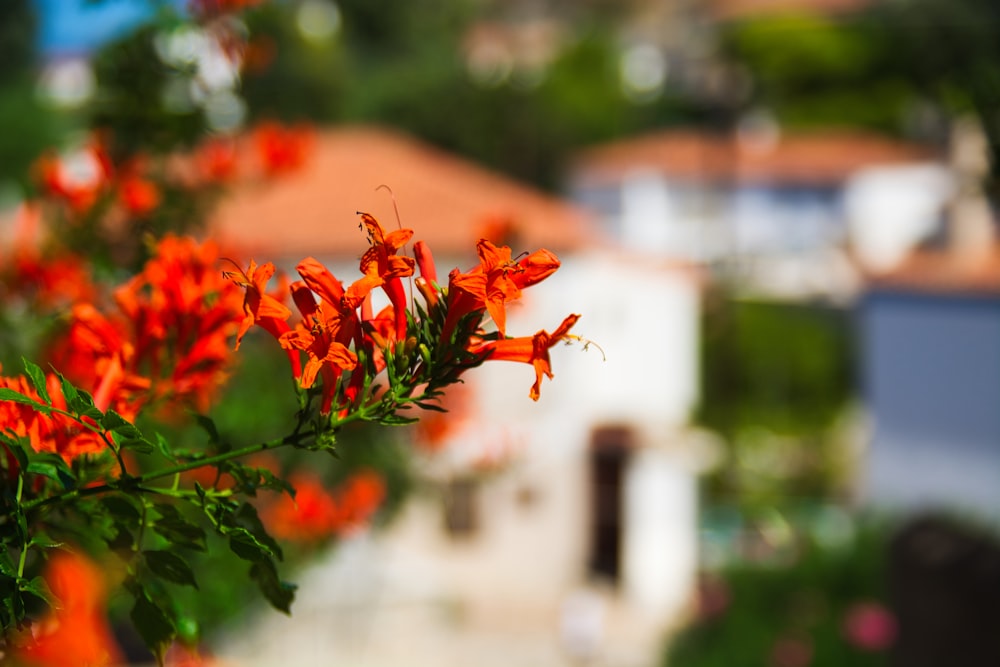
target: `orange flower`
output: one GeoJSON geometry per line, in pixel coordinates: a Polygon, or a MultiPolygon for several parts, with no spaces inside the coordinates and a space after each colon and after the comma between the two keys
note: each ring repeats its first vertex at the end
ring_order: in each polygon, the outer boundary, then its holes
{"type": "MultiPolygon", "coordinates": [[[[45,415],[26,405],[10,401],[1,401],[0,406],[0,429],[16,436],[26,437],[34,451],[60,454],[67,462],[82,454],[100,454],[107,451],[106,445],[99,435],[70,418],[56,413],[45,415]]],[[[103,379],[99,391],[94,393],[95,405],[100,397],[102,402],[99,407],[106,409],[110,404],[128,420],[136,416],[136,406],[132,403],[121,400],[120,390],[123,379],[119,367],[112,367],[103,379]],[[110,399],[102,398],[105,393],[110,399]]],[[[28,379],[22,376],[12,377],[0,377],[0,387],[9,388],[39,402],[40,397],[28,379]]],[[[51,374],[46,376],[46,389],[55,408],[67,410],[67,404],[61,389],[61,383],[57,376],[51,374]]]]}
{"type": "Polygon", "coordinates": [[[403,340],[406,336],[406,295],[400,278],[413,275],[415,262],[413,258],[395,254],[412,238],[413,233],[412,229],[399,229],[386,234],[376,219],[367,213],[361,213],[362,223],[367,230],[371,246],[361,258],[360,271],[367,276],[379,279],[382,287],[393,306],[397,340],[403,340]]]}
{"type": "Polygon", "coordinates": [[[68,551],[60,551],[49,560],[43,577],[60,604],[32,628],[33,636],[26,645],[15,650],[16,657],[25,663],[38,667],[94,667],[120,663],[122,657],[104,613],[106,589],[102,573],[95,564],[80,554],[68,551]]]}
{"type": "Polygon", "coordinates": [[[220,139],[213,139],[205,142],[197,149],[194,159],[203,178],[208,181],[214,183],[228,182],[235,177],[237,170],[237,156],[235,144],[232,140],[220,139]]]}
{"type": "Polygon", "coordinates": [[[420,276],[416,278],[416,286],[423,296],[430,307],[438,303],[438,280],[436,268],[433,256],[428,245],[422,241],[417,241],[414,245],[414,253],[420,276]]]}
{"type": "Polygon", "coordinates": [[[46,193],[65,202],[74,213],[84,213],[93,206],[110,181],[113,170],[110,159],[101,145],[96,141],[88,146],[65,155],[58,155],[53,152],[46,153],[35,163],[35,171],[42,187],[46,193]]]}
{"type": "Polygon", "coordinates": [[[295,491],[294,499],[285,494],[274,502],[265,506],[261,512],[261,518],[270,533],[279,539],[310,542],[319,540],[330,536],[337,522],[337,509],[335,500],[326,490],[318,476],[301,474],[289,480],[295,491]]]}
{"type": "MultiPolygon", "coordinates": [[[[247,271],[224,271],[223,276],[245,289],[243,305],[244,317],[239,328],[234,349],[238,350],[243,337],[251,326],[256,323],[278,340],[292,328],[286,323],[291,312],[279,299],[265,291],[267,283],[275,271],[274,265],[269,262],[259,267],[251,260],[247,271]]],[[[288,349],[288,356],[292,369],[293,377],[299,379],[302,372],[301,361],[297,352],[288,349]]]]}
{"type": "MultiPolygon", "coordinates": [[[[357,357],[347,349],[353,343],[360,348],[364,343],[358,311],[366,303],[372,289],[382,281],[377,275],[364,275],[353,283],[345,290],[341,284],[326,267],[312,257],[300,261],[297,270],[304,281],[293,285],[293,299],[303,317],[303,322],[296,327],[297,334],[294,339],[290,334],[282,343],[284,347],[296,340],[295,347],[302,350],[317,344],[316,352],[325,351],[321,358],[332,352],[336,355],[329,359],[330,363],[323,364],[320,370],[324,382],[321,414],[328,414],[332,408],[332,403],[342,371],[355,368],[357,357]],[[316,303],[314,294],[319,296],[320,304],[316,303]],[[314,339],[319,336],[318,344],[314,339]]],[[[363,376],[359,374],[352,378],[352,386],[346,395],[351,402],[359,391],[363,376]]]]}
{"type": "Polygon", "coordinates": [[[534,366],[536,378],[529,395],[532,399],[537,401],[540,395],[540,387],[543,374],[549,378],[553,378],[550,365],[549,349],[562,340],[574,337],[568,333],[580,316],[571,313],[552,334],[542,330],[530,337],[522,337],[488,341],[477,346],[474,351],[488,355],[486,360],[498,360],[530,363],[534,366]]]}
{"type": "Polygon", "coordinates": [[[260,515],[268,530],[277,538],[308,542],[315,542],[339,534],[345,534],[366,524],[377,510],[385,498],[385,484],[381,476],[374,471],[363,469],[354,473],[332,493],[327,490],[318,476],[305,474],[296,476],[289,480],[296,492],[294,499],[285,494],[262,509],[260,515]]]}
{"type": "Polygon", "coordinates": [[[65,332],[48,348],[48,360],[76,385],[94,394],[98,409],[112,408],[124,415],[133,414],[144,404],[165,399],[171,404],[190,401],[203,411],[224,379],[231,353],[227,342],[240,326],[240,292],[217,272],[218,254],[213,243],[198,243],[192,239],[167,236],[158,243],[155,255],[138,274],[112,293],[118,311],[107,315],[88,303],[73,305],[65,332]]]}
{"type": "Polygon", "coordinates": [[[307,320],[281,337],[281,345],[287,349],[292,348],[306,352],[309,358],[303,370],[299,384],[304,388],[311,387],[320,369],[327,364],[332,364],[343,370],[351,370],[357,364],[357,357],[346,346],[335,339],[340,319],[337,313],[321,302],[307,315],[307,320]]]}
{"type": "Polygon", "coordinates": [[[349,477],[336,494],[339,510],[339,522],[337,527],[340,532],[345,532],[362,526],[367,523],[385,498],[385,483],[381,476],[370,470],[360,470],[349,477]]]}
{"type": "Polygon", "coordinates": [[[542,249],[530,254],[516,262],[512,261],[510,248],[505,246],[499,247],[484,238],[476,244],[481,264],[465,274],[453,271],[449,278],[449,309],[444,330],[449,335],[461,318],[468,313],[484,309],[489,312],[501,336],[505,336],[506,313],[505,308],[507,303],[520,297],[521,290],[542,281],[560,267],[559,259],[548,250],[542,249]]]}
{"type": "Polygon", "coordinates": [[[13,251],[1,260],[4,267],[0,276],[0,292],[18,296],[22,300],[47,309],[93,299],[95,290],[87,264],[81,256],[63,252],[42,254],[39,249],[41,245],[41,210],[37,202],[26,202],[19,207],[15,218],[13,238],[13,251]]]}
{"type": "MultiPolygon", "coordinates": [[[[342,285],[326,267],[312,257],[307,257],[296,266],[298,272],[309,289],[331,308],[330,317],[336,319],[336,330],[335,339],[346,346],[357,337],[360,322],[356,311],[362,304],[372,289],[378,286],[382,280],[377,276],[369,275],[363,276],[350,285],[345,292],[342,285]]],[[[311,296],[304,292],[299,292],[303,301],[295,300],[304,317],[308,317],[307,312],[313,308],[308,302],[312,300],[311,296]]]]}
{"type": "Polygon", "coordinates": [[[164,666],[169,667],[222,667],[222,663],[215,659],[210,653],[198,646],[187,646],[181,643],[174,642],[167,650],[164,656],[164,666]]]}
{"type": "Polygon", "coordinates": [[[122,179],[119,184],[119,198],[122,204],[130,214],[140,217],[145,216],[154,210],[159,206],[161,199],[160,191],[154,183],[138,176],[129,176],[122,179]]]}
{"type": "Polygon", "coordinates": [[[276,269],[272,262],[268,262],[258,267],[252,258],[247,271],[237,268],[237,271],[224,271],[223,276],[245,289],[243,309],[245,315],[237,333],[236,348],[238,350],[243,337],[253,324],[257,324],[277,338],[289,330],[286,320],[292,313],[286,306],[266,292],[266,286],[276,269]]]}
{"type": "Polygon", "coordinates": [[[286,127],[274,122],[266,122],[261,124],[254,130],[253,139],[265,173],[269,175],[275,175],[289,172],[299,168],[304,164],[311,149],[313,138],[311,130],[306,127],[286,127]]]}

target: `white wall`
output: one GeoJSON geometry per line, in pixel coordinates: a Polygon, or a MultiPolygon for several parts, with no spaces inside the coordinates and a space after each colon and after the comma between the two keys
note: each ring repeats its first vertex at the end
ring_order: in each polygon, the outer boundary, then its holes
{"type": "Polygon", "coordinates": [[[940,165],[927,164],[916,166],[871,168],[860,171],[849,179],[845,187],[844,203],[851,245],[860,261],[868,270],[881,271],[890,269],[901,260],[923,239],[930,235],[940,226],[944,207],[953,190],[952,178],[948,169],[940,165]]]}

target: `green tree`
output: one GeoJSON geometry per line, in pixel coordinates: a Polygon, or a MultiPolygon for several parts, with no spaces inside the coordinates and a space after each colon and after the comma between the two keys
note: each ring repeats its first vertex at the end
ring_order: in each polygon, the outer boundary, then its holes
{"type": "Polygon", "coordinates": [[[26,182],[28,168],[42,149],[54,144],[60,132],[60,124],[51,109],[41,102],[37,93],[37,55],[34,44],[37,22],[30,0],[5,0],[0,6],[0,96],[0,125],[3,129],[4,137],[0,142],[0,182],[26,182]]]}
{"type": "Polygon", "coordinates": [[[753,92],[749,103],[770,109],[783,125],[802,128],[839,126],[855,126],[897,133],[901,131],[907,108],[914,97],[894,56],[895,44],[885,22],[871,12],[837,16],[803,13],[767,14],[722,24],[720,28],[721,51],[724,56],[745,66],[752,77],[753,92]]]}

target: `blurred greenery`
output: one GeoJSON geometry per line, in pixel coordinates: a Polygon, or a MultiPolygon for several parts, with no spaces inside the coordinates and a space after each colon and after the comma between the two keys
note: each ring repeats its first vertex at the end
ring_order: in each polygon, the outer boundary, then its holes
{"type": "Polygon", "coordinates": [[[722,468],[705,479],[708,495],[766,505],[795,497],[824,498],[837,490],[837,441],[833,429],[854,394],[854,361],[850,310],[825,304],[766,302],[736,298],[717,292],[706,299],[701,330],[701,400],[695,421],[722,435],[728,454],[722,468]]]}
{"type": "Polygon", "coordinates": [[[797,555],[792,562],[739,563],[708,575],[703,613],[670,640],[664,655],[663,667],[732,667],[736,665],[808,665],[812,667],[871,667],[888,664],[885,652],[860,650],[844,638],[843,625],[845,614],[853,604],[875,601],[884,602],[886,594],[885,538],[879,527],[868,526],[852,539],[840,545],[826,545],[806,535],[801,536],[797,555]],[[800,662],[784,662],[774,654],[778,642],[789,640],[805,648],[811,654],[800,662]]]}
{"type": "MultiPolygon", "coordinates": [[[[112,159],[117,164],[137,154],[161,154],[192,146],[204,135],[206,128],[203,108],[193,104],[188,108],[166,108],[164,90],[173,79],[188,80],[195,72],[164,63],[156,52],[155,41],[160,29],[159,25],[147,25],[107,45],[96,53],[91,61],[96,81],[97,91],[87,110],[92,128],[112,131],[113,141],[110,145],[112,159]]],[[[169,29],[176,21],[168,14],[162,24],[169,29]]]]}
{"type": "MultiPolygon", "coordinates": [[[[298,408],[287,358],[272,338],[254,333],[243,340],[233,374],[210,414],[223,441],[238,443],[243,446],[287,435],[294,426],[294,415],[298,408]]],[[[271,456],[283,478],[293,471],[307,471],[320,477],[327,488],[333,489],[359,470],[375,470],[385,483],[386,496],[373,522],[376,527],[392,521],[413,488],[410,446],[401,436],[405,432],[363,423],[346,428],[339,434],[336,456],[314,452],[285,449],[272,452],[271,456]]],[[[198,588],[171,585],[169,593],[192,635],[205,637],[242,618],[265,604],[256,587],[248,584],[246,573],[248,564],[233,554],[223,539],[210,534],[208,550],[203,553],[186,553],[185,557],[199,575],[198,588]]],[[[299,544],[283,540],[284,560],[279,570],[282,577],[294,583],[298,569],[322,553],[336,548],[336,537],[317,544],[299,544]]],[[[157,422],[156,428],[178,447],[198,450],[206,440],[205,432],[192,419],[181,423],[165,424],[157,422]]],[[[276,492],[264,490],[259,494],[262,501],[272,500],[276,492]]],[[[129,608],[113,608],[113,615],[124,618],[129,608]]],[[[122,605],[128,602],[127,596],[122,596],[122,605]]]]}
{"type": "MultiPolygon", "coordinates": [[[[996,32],[1000,10],[989,0],[912,0],[878,4],[847,13],[771,12],[721,22],[700,57],[726,63],[747,74],[749,96],[737,85],[713,102],[680,79],[669,78],[663,92],[638,101],[623,93],[620,70],[630,10],[604,2],[553,4],[549,12],[563,23],[552,44],[552,61],[538,68],[515,67],[478,82],[465,61],[472,28],[486,21],[513,31],[534,15],[499,2],[437,0],[418,4],[397,0],[346,0],[323,4],[316,0],[270,0],[243,15],[253,57],[241,84],[249,121],[384,122],[532,183],[557,189],[562,165],[578,147],[668,125],[733,123],[746,109],[767,108],[787,127],[857,126],[938,141],[946,116],[968,109],[984,119],[993,144],[1000,145],[1000,54],[996,32]],[[328,13],[319,21],[313,12],[322,4],[328,13]],[[328,20],[327,32],[307,29],[328,20]]],[[[123,152],[140,145],[169,148],[190,143],[204,127],[200,109],[160,111],[162,86],[178,74],[157,58],[147,27],[103,47],[93,56],[100,90],[88,113],[93,124],[115,126],[123,152]]],[[[27,160],[58,137],[59,126],[32,93],[29,74],[37,62],[29,36],[34,21],[29,0],[8,0],[0,11],[0,53],[6,66],[0,74],[0,122],[19,131],[6,134],[0,175],[23,176],[27,160]]],[[[176,26],[178,19],[162,2],[158,28],[176,26]]]]}
{"type": "Polygon", "coordinates": [[[897,63],[906,74],[906,83],[926,99],[934,101],[946,115],[972,114],[981,122],[990,145],[992,171],[990,189],[995,193],[1000,186],[1000,38],[1000,5],[990,0],[909,0],[911,1],[877,4],[873,12],[885,25],[894,28],[889,44],[895,51],[897,63]]]}
{"type": "Polygon", "coordinates": [[[902,132],[907,108],[913,101],[913,94],[897,64],[892,34],[881,20],[866,12],[844,16],[802,12],[757,15],[720,26],[720,49],[723,55],[745,67],[752,77],[753,94],[747,105],[764,107],[773,113],[783,126],[795,128],[812,128],[856,126],[898,134],[902,132]]]}
{"type": "MultiPolygon", "coordinates": [[[[38,98],[35,70],[37,64],[34,40],[37,22],[30,0],[6,0],[0,4],[0,125],[3,129],[3,136],[0,140],[0,186],[7,182],[26,184],[28,167],[42,150],[50,146],[57,140],[64,125],[58,114],[38,98]]],[[[0,209],[6,205],[0,192],[0,209]]]]}
{"type": "Polygon", "coordinates": [[[566,160],[576,148],[682,120],[697,121],[702,111],[699,103],[679,94],[667,94],[639,103],[627,99],[620,81],[621,40],[618,31],[623,14],[599,3],[579,6],[561,16],[568,22],[552,44],[552,61],[539,67],[512,64],[509,71],[490,72],[479,79],[469,71],[465,55],[470,32],[477,22],[492,20],[515,31],[519,21],[510,19],[501,3],[439,2],[417,5],[397,0],[337,2],[340,31],[323,40],[305,38],[297,21],[304,2],[271,2],[247,14],[249,33],[267,36],[259,45],[268,56],[267,65],[248,69],[242,87],[252,118],[274,117],[287,121],[382,123],[404,129],[434,144],[531,183],[551,189],[558,189],[566,160]]]}

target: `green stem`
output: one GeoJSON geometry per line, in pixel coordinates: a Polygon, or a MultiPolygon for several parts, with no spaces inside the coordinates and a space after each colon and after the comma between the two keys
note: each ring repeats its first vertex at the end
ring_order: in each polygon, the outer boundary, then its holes
{"type": "Polygon", "coordinates": [[[24,503],[23,508],[25,512],[50,505],[100,494],[115,490],[123,490],[137,487],[146,483],[206,466],[216,465],[237,458],[264,451],[297,444],[308,438],[317,435],[313,432],[304,432],[265,442],[191,461],[168,468],[83,488],[78,488],[51,496],[40,498],[24,503]]]}
{"type": "MultiPolygon", "coordinates": [[[[230,460],[282,447],[297,445],[306,440],[319,436],[321,432],[332,431],[351,422],[368,418],[366,407],[362,407],[341,418],[334,418],[320,429],[301,432],[297,430],[291,434],[280,438],[190,461],[164,469],[153,471],[136,476],[124,476],[120,479],[82,488],[77,488],[50,496],[29,501],[23,504],[23,511],[27,512],[44,507],[118,490],[139,490],[146,483],[192,470],[207,466],[215,466],[230,460]]],[[[395,400],[393,404],[397,407],[401,401],[395,400]]]]}
{"type": "MultiPolygon", "coordinates": [[[[21,546],[17,574],[18,580],[23,576],[26,562],[28,547],[28,536],[25,536],[25,541],[21,546]]],[[[24,479],[24,475],[19,473],[16,494],[16,504],[20,504],[23,491],[24,479]]]]}
{"type": "MultiPolygon", "coordinates": [[[[165,496],[176,498],[196,498],[200,495],[197,491],[172,487],[162,487],[140,486],[135,488],[136,490],[147,494],[165,496]]],[[[225,489],[219,490],[211,488],[204,490],[204,494],[209,497],[216,498],[226,498],[234,495],[233,491],[229,489],[225,489]]]]}

